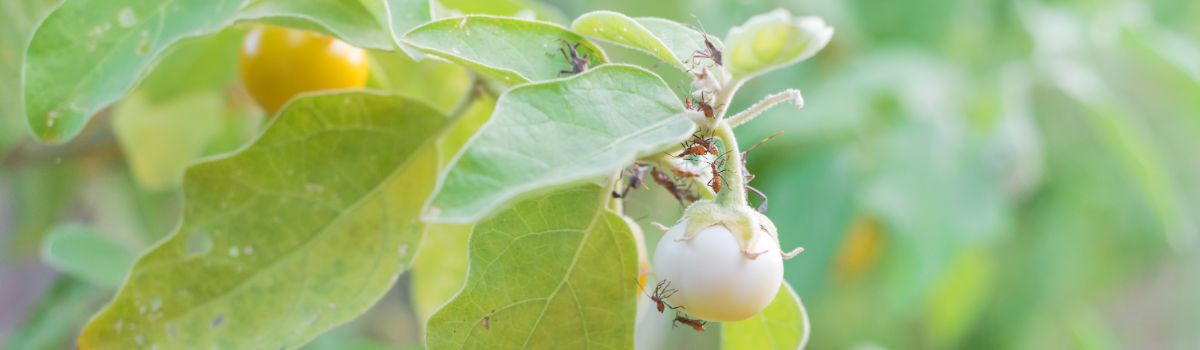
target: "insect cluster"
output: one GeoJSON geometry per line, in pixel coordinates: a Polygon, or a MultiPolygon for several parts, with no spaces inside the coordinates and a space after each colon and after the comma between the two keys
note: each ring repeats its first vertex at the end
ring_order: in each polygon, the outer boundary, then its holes
{"type": "Polygon", "coordinates": [[[657,283],[653,294],[646,294],[655,304],[657,310],[661,315],[667,309],[675,310],[676,315],[672,323],[676,328],[681,323],[693,328],[696,331],[701,332],[705,330],[706,321],[693,318],[677,310],[685,307],[681,305],[677,306],[673,306],[668,303],[667,299],[679,291],[670,287],[670,282],[666,280],[662,280],[657,283]]]}
{"type": "MultiPolygon", "coordinates": [[[[625,198],[634,190],[646,187],[651,181],[666,190],[682,205],[687,207],[684,217],[689,218],[703,229],[722,228],[736,237],[726,226],[703,224],[703,217],[715,223],[733,216],[760,218],[769,222],[761,213],[767,211],[767,196],[748,184],[755,176],[745,168],[745,157],[762,144],[780,134],[776,133],[740,152],[730,142],[736,142],[728,132],[728,124],[722,124],[725,97],[722,83],[726,78],[723,68],[723,52],[701,27],[699,31],[703,46],[682,62],[687,69],[692,87],[683,97],[684,107],[700,113],[691,113],[699,129],[680,145],[679,150],[667,152],[660,156],[635,162],[621,173],[621,179],[612,192],[613,198],[625,198]],[[744,192],[756,194],[761,201],[757,208],[750,208],[744,204],[734,204],[747,211],[727,214],[730,208],[716,203],[723,198],[741,198],[736,202],[745,202],[744,192]],[[696,214],[706,208],[711,209],[705,214],[696,214]],[[730,184],[741,187],[730,189],[730,184]]],[[[701,333],[709,320],[738,320],[748,316],[745,310],[760,310],[770,298],[757,295],[737,300],[731,305],[750,305],[746,308],[730,307],[696,302],[712,296],[701,290],[680,291],[671,287],[671,281],[683,278],[678,269],[664,268],[658,276],[659,281],[652,292],[643,291],[661,315],[669,309],[676,312],[671,325],[678,327],[681,323],[701,333]],[[698,303],[690,310],[683,305],[673,305],[667,301],[680,292],[674,300],[698,303]]],[[[735,268],[720,271],[749,271],[753,273],[735,275],[748,281],[777,285],[782,278],[782,258],[758,259],[767,252],[771,242],[778,245],[772,225],[760,226],[756,220],[747,220],[753,228],[749,232],[765,237],[751,241],[738,252],[730,254],[731,259],[747,259],[735,268]]],[[[698,248],[667,244],[674,253],[656,254],[656,259],[666,255],[665,261],[678,261],[677,257],[695,253],[698,248]]],[[[568,63],[575,62],[577,51],[569,46],[561,52],[568,63]]],[[[699,232],[688,228],[689,223],[683,222],[680,231],[699,232]]],[[[676,242],[695,236],[683,235],[671,241],[676,242]]],[[[666,267],[682,265],[659,262],[655,264],[666,267]]],[[[664,242],[660,240],[658,252],[663,251],[664,242]]]]}

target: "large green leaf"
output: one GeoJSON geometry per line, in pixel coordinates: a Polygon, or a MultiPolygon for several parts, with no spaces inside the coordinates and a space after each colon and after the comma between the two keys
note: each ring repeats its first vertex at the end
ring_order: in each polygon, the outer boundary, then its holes
{"type": "Polygon", "coordinates": [[[350,44],[358,47],[383,50],[391,50],[394,46],[389,30],[359,1],[300,0],[258,0],[239,13],[238,18],[244,20],[251,20],[296,28],[321,32],[332,35],[350,44]]]}
{"type": "Polygon", "coordinates": [[[513,198],[538,190],[563,186],[612,173],[638,157],[650,155],[672,146],[689,136],[694,128],[680,102],[661,78],[640,68],[623,65],[606,65],[569,78],[520,86],[500,97],[491,119],[465,147],[442,175],[436,193],[431,199],[424,214],[425,219],[442,222],[465,223],[475,222],[513,198]]]}
{"type": "Polygon", "coordinates": [[[630,229],[624,220],[604,207],[609,199],[608,190],[592,183],[520,203],[489,220],[477,224],[469,242],[469,270],[466,284],[461,293],[430,318],[426,340],[429,349],[497,348],[582,349],[586,348],[627,349],[633,347],[633,329],[636,305],[637,254],[630,229]]]}
{"type": "Polygon", "coordinates": [[[450,121],[431,108],[407,98],[363,92],[349,92],[305,97],[292,102],[256,142],[231,157],[198,164],[187,170],[184,181],[184,216],[178,230],[141,257],[115,299],[89,322],[79,338],[80,349],[152,347],[177,348],[296,348],[322,332],[362,314],[388,290],[412,256],[424,227],[416,218],[421,202],[432,189],[437,159],[433,141],[450,121]]]}
{"type": "Polygon", "coordinates": [[[535,21],[480,15],[462,17],[445,19],[428,23],[415,28],[404,36],[403,42],[425,52],[462,64],[487,76],[509,85],[557,78],[563,75],[560,71],[572,69],[560,51],[567,44],[581,43],[578,48],[580,55],[587,55],[591,67],[608,61],[602,50],[579,35],[553,24],[535,21]]]}
{"type": "Polygon", "coordinates": [[[787,66],[806,59],[814,55],[829,42],[834,30],[818,17],[793,17],[787,10],[779,9],[774,11],[752,17],[744,24],[731,29],[725,41],[726,46],[724,51],[725,63],[734,77],[743,80],[769,71],[787,66]]]}
{"type": "MultiPolygon", "coordinates": [[[[691,65],[683,63],[690,58],[694,52],[705,48],[704,37],[702,33],[677,22],[659,18],[631,18],[619,13],[608,11],[594,11],[581,16],[573,22],[572,29],[584,35],[598,38],[645,52],[665,62],[685,70],[692,69],[691,65]]],[[[708,39],[719,49],[723,48],[722,42],[717,37],[709,36],[708,39]]]]}
{"type": "Polygon", "coordinates": [[[26,52],[22,89],[26,117],[34,133],[42,140],[48,142],[62,142],[76,136],[91,116],[129,91],[163,51],[182,38],[210,33],[226,26],[244,1],[182,0],[169,0],[158,2],[136,1],[67,1],[50,14],[35,32],[26,52]]]}
{"type": "Polygon", "coordinates": [[[759,350],[764,349],[801,349],[805,346],[810,331],[808,319],[805,309],[798,296],[788,284],[784,283],[773,301],[760,313],[748,319],[740,321],[723,323],[721,328],[722,336],[722,349],[728,350],[745,349],[759,350]]]}

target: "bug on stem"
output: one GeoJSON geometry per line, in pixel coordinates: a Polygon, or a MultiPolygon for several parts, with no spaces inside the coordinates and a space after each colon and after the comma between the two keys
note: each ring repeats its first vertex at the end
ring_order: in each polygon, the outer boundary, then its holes
{"type": "Polygon", "coordinates": [[[677,155],[674,157],[681,158],[691,156],[699,156],[707,154],[713,155],[717,155],[718,151],[712,137],[704,137],[698,132],[693,134],[691,139],[686,141],[682,144],[684,149],[677,155]]]}
{"type": "Polygon", "coordinates": [[[715,117],[715,111],[713,106],[707,102],[707,93],[701,90],[701,97],[697,99],[694,99],[690,97],[685,98],[685,106],[687,109],[702,112],[706,118],[711,119],[715,117]]]}
{"type": "Polygon", "coordinates": [[[724,170],[725,155],[721,155],[709,163],[712,177],[707,185],[712,189],[714,193],[720,193],[722,187],[722,183],[725,181],[721,174],[724,170]]]}
{"type": "Polygon", "coordinates": [[[748,154],[755,149],[766,142],[781,134],[784,131],[777,131],[754,144],[741,153],[742,173],[746,190],[754,194],[762,200],[756,210],[763,214],[768,208],[768,198],[764,193],[749,185],[749,183],[756,177],[748,171],[745,164],[748,154]]]}

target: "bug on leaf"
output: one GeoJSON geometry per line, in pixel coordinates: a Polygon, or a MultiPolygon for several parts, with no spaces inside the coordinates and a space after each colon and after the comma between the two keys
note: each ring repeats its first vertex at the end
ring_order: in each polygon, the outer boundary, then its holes
{"type": "Polygon", "coordinates": [[[699,59],[708,58],[717,66],[723,66],[722,53],[709,38],[705,29],[703,29],[703,25],[697,17],[693,15],[700,27],[700,31],[703,37],[705,48],[694,51],[689,59],[685,60],[684,63],[686,63],[690,60],[693,65],[697,65],[699,59]]]}
{"type": "Polygon", "coordinates": [[[494,308],[489,314],[483,317],[480,321],[485,330],[490,330],[490,322],[491,318],[495,311],[494,308]]]}
{"type": "Polygon", "coordinates": [[[565,48],[560,48],[560,52],[569,65],[573,68],[569,70],[561,70],[558,74],[567,74],[572,75],[582,73],[588,69],[589,60],[587,54],[579,55],[578,48],[581,43],[574,43],[573,45],[565,41],[561,40],[565,48]]]}
{"type": "Polygon", "coordinates": [[[676,316],[672,323],[673,327],[677,327],[679,323],[682,323],[693,328],[696,332],[702,332],[705,330],[705,326],[708,322],[702,320],[689,318],[685,315],[676,312],[676,316]]]}

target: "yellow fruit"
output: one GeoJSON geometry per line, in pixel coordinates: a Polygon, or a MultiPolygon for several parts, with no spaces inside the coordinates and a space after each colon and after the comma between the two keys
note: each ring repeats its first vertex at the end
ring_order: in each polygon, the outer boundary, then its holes
{"type": "Polygon", "coordinates": [[[262,26],[254,29],[245,36],[240,55],[240,66],[241,78],[249,93],[260,106],[273,115],[294,96],[303,93],[324,90],[361,88],[366,84],[368,69],[366,51],[334,38],[314,32],[271,26],[262,26]]]}

